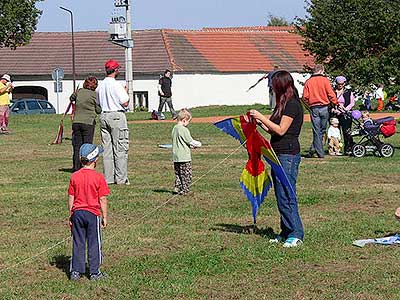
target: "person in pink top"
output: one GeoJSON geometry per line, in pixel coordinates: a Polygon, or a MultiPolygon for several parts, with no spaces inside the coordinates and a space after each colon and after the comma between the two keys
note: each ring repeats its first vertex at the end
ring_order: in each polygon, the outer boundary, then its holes
{"type": "Polygon", "coordinates": [[[101,227],[105,228],[107,225],[107,200],[106,196],[109,195],[110,191],[103,175],[94,171],[98,157],[103,151],[101,147],[91,144],[83,144],[80,149],[80,157],[83,168],[73,173],[71,177],[68,191],[69,199],[69,208],[70,216],[69,220],[72,233],[72,239],[73,243],[72,252],[72,257],[70,267],[70,279],[77,282],[85,271],[86,243],[88,246],[88,259],[90,280],[95,280],[102,279],[106,277],[105,273],[100,272],[100,266],[102,261],[101,244],[101,227]]]}
{"type": "Polygon", "coordinates": [[[335,79],[336,86],[335,89],[336,94],[339,105],[339,109],[335,111],[337,117],[339,121],[339,126],[341,129],[343,135],[344,147],[344,153],[348,155],[352,153],[353,139],[351,135],[351,129],[352,121],[350,116],[345,112],[351,111],[355,104],[355,97],[352,91],[348,88],[346,88],[346,84],[347,80],[345,76],[337,76],[335,79]]]}

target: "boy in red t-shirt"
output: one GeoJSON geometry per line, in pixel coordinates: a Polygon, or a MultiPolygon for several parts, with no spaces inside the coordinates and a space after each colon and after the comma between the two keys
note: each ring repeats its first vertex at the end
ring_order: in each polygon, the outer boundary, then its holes
{"type": "Polygon", "coordinates": [[[103,151],[102,147],[91,144],[83,144],[80,149],[80,157],[83,168],[72,174],[68,190],[69,198],[70,223],[73,241],[72,256],[70,268],[70,279],[76,281],[80,279],[81,274],[85,273],[86,242],[88,246],[88,259],[90,280],[95,280],[102,279],[106,277],[105,273],[100,272],[100,266],[102,261],[101,246],[101,227],[105,228],[107,225],[107,196],[110,192],[103,175],[94,171],[98,157],[103,151]]]}

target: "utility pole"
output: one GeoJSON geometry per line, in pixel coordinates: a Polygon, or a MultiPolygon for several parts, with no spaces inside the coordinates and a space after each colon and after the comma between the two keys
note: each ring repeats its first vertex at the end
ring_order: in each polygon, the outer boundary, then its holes
{"type": "Polygon", "coordinates": [[[133,85],[133,68],[132,51],[133,45],[131,25],[131,0],[114,0],[114,7],[125,7],[126,12],[125,16],[113,17],[109,25],[110,42],[116,44],[125,48],[125,79],[127,83],[128,87],[128,93],[130,100],[129,105],[129,109],[132,111],[134,108],[133,85]]]}
{"type": "MultiPolygon", "coordinates": [[[[132,51],[133,43],[131,47],[125,49],[126,63],[126,79],[128,86],[128,93],[130,101],[129,104],[129,108],[132,112],[133,111],[135,102],[133,96],[133,70],[132,51]]],[[[130,41],[134,41],[132,40],[131,19],[131,0],[127,0],[128,4],[126,7],[126,20],[127,40],[130,41]]]]}

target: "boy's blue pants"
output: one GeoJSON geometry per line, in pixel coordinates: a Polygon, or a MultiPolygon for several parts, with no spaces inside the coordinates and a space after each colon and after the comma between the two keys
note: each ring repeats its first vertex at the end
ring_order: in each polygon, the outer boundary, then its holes
{"type": "Polygon", "coordinates": [[[102,261],[101,248],[101,240],[100,217],[86,210],[76,210],[71,217],[72,221],[72,235],[73,241],[72,256],[70,268],[70,271],[76,271],[80,273],[85,273],[86,242],[88,246],[88,254],[89,274],[96,274],[100,272],[100,266],[102,261]]]}

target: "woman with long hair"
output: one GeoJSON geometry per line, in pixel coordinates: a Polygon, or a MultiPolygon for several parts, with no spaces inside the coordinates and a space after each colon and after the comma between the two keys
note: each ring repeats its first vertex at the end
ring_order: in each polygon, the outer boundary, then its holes
{"type": "Polygon", "coordinates": [[[72,135],[73,153],[73,170],[74,172],[82,168],[79,155],[79,150],[82,144],[87,143],[92,144],[94,135],[96,114],[101,113],[101,107],[97,104],[95,91],[99,82],[95,76],[88,76],[85,80],[82,88],[71,96],[71,101],[75,101],[75,113],[72,125],[73,137],[72,135]]]}
{"type": "MultiPolygon", "coordinates": [[[[303,121],[303,108],[299,98],[298,93],[294,85],[294,80],[288,71],[277,71],[274,75],[272,81],[272,89],[276,97],[276,105],[269,119],[265,116],[256,110],[250,110],[250,114],[262,128],[271,134],[271,145],[277,155],[282,166],[295,193],[296,193],[296,183],[299,165],[301,160],[300,151],[299,137],[303,121]]],[[[279,181],[272,171],[272,177],[274,184],[274,188],[280,215],[281,232],[274,238],[269,241],[275,243],[283,241],[283,247],[295,247],[301,245],[304,237],[304,233],[301,219],[298,210],[298,204],[297,199],[290,190],[279,181]]]]}

